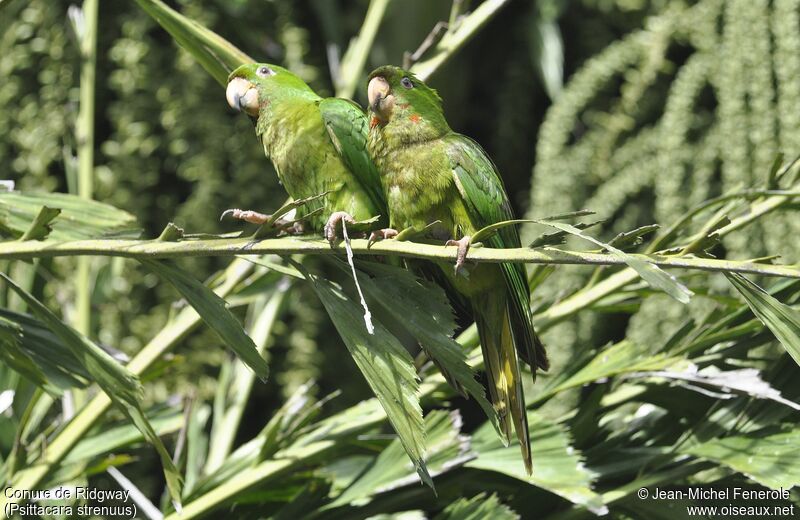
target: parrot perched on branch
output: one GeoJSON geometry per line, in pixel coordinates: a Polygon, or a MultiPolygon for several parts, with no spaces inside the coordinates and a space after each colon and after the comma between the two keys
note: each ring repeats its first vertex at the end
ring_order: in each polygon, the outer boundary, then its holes
{"type": "MultiPolygon", "coordinates": [[[[279,66],[262,63],[241,65],[229,75],[226,96],[230,106],[256,119],[256,132],[281,181],[289,195],[296,200],[327,194],[310,202],[302,209],[314,231],[323,229],[328,240],[336,240],[336,228],[342,220],[353,223],[387,215],[379,175],[366,149],[368,133],[368,120],[362,109],[355,103],[341,98],[321,98],[298,76],[279,66]]],[[[222,214],[262,225],[270,217],[254,211],[231,209],[222,214]]]]}
{"type": "MultiPolygon", "coordinates": [[[[424,234],[428,237],[458,246],[455,270],[447,262],[438,262],[436,277],[457,300],[470,311],[478,328],[491,399],[500,419],[500,424],[506,443],[511,436],[512,424],[520,445],[526,470],[532,474],[532,461],[519,359],[530,365],[534,374],[537,368],[547,370],[549,365],[544,348],[533,328],[530,313],[530,293],[524,266],[512,263],[464,265],[471,235],[488,225],[514,219],[511,207],[495,165],[480,146],[469,138],[452,131],[445,119],[439,95],[409,72],[394,66],[383,66],[369,75],[368,91],[370,124],[368,149],[379,170],[389,212],[391,227],[374,233],[372,239],[396,237],[400,229],[424,234]]],[[[493,248],[520,248],[520,238],[515,227],[507,226],[500,229],[483,244],[493,248]]]]}

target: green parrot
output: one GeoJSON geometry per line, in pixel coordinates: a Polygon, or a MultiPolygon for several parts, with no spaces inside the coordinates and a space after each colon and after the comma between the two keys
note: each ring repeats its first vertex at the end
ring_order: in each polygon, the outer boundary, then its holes
{"type": "MultiPolygon", "coordinates": [[[[533,328],[530,313],[530,294],[524,266],[512,263],[464,265],[471,235],[487,225],[515,218],[501,179],[493,162],[476,142],[451,130],[444,116],[440,96],[409,72],[397,67],[383,66],[370,73],[368,88],[370,123],[368,150],[379,170],[388,208],[391,227],[374,233],[371,239],[397,237],[397,230],[410,229],[458,247],[455,270],[447,262],[436,262],[435,276],[464,308],[470,312],[478,327],[491,400],[497,412],[506,443],[511,436],[512,424],[520,445],[526,470],[532,474],[532,461],[519,358],[530,364],[534,375],[537,367],[547,371],[549,363],[543,346],[533,328]]],[[[515,227],[506,226],[486,241],[485,246],[495,248],[520,248],[520,237],[515,227]]]]}
{"type": "MultiPolygon", "coordinates": [[[[226,96],[230,106],[256,119],[256,133],[260,138],[267,156],[272,161],[280,181],[290,196],[296,200],[329,192],[326,196],[311,202],[302,209],[313,230],[322,230],[329,241],[335,240],[337,226],[343,221],[350,223],[387,215],[378,172],[366,149],[368,134],[368,119],[362,109],[352,101],[339,98],[321,98],[301,78],[286,69],[272,64],[254,63],[240,66],[229,75],[226,96]]],[[[231,209],[222,214],[257,224],[263,224],[270,216],[249,210],[231,209]]]]}

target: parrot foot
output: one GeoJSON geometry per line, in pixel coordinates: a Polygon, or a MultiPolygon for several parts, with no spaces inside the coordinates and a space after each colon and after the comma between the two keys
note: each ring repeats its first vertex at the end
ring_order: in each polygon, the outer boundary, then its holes
{"type": "Polygon", "coordinates": [[[456,262],[454,269],[456,275],[458,275],[465,264],[467,252],[468,252],[471,242],[471,238],[468,234],[457,240],[449,240],[445,243],[445,247],[454,245],[458,246],[456,262]]]}
{"type": "Polygon", "coordinates": [[[355,224],[356,222],[352,215],[343,211],[338,211],[331,214],[324,227],[324,235],[332,247],[337,238],[337,227],[342,223],[351,224],[355,224]]]}
{"type": "Polygon", "coordinates": [[[220,217],[221,222],[226,216],[230,216],[232,218],[245,221],[254,224],[264,224],[271,216],[249,210],[233,209],[228,209],[223,212],[220,217]]]}
{"type": "MultiPolygon", "coordinates": [[[[270,215],[264,214],[249,210],[229,209],[222,213],[220,217],[220,221],[229,216],[232,218],[263,226],[273,217],[270,215]]],[[[270,229],[275,228],[280,234],[295,235],[301,235],[306,232],[302,221],[290,221],[282,218],[279,218],[270,224],[270,229]]],[[[257,234],[261,236],[258,231],[257,234]]]]}
{"type": "Polygon", "coordinates": [[[282,233],[289,235],[301,235],[305,234],[305,228],[303,222],[293,221],[285,221],[279,218],[276,224],[280,229],[282,233]]]}
{"type": "Polygon", "coordinates": [[[383,229],[372,231],[369,237],[368,242],[368,247],[379,240],[390,239],[397,237],[399,233],[397,230],[390,228],[383,228],[383,229]]]}

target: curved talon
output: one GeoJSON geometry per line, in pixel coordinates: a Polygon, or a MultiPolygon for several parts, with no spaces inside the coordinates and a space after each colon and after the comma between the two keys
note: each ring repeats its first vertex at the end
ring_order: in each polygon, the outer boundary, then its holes
{"type": "Polygon", "coordinates": [[[368,248],[374,243],[378,241],[378,240],[391,239],[395,238],[400,233],[396,230],[391,228],[384,228],[379,230],[373,231],[370,234],[368,241],[368,248]]]}
{"type": "Polygon", "coordinates": [[[331,214],[324,227],[324,235],[332,247],[337,238],[337,233],[336,229],[338,225],[343,222],[350,224],[355,224],[355,219],[349,213],[342,211],[338,211],[331,214]]]}
{"type": "Polygon", "coordinates": [[[454,245],[458,246],[458,248],[454,270],[456,275],[458,275],[465,264],[466,256],[470,246],[471,238],[468,234],[457,240],[446,240],[445,247],[454,245]]]}
{"type": "Polygon", "coordinates": [[[223,212],[220,217],[221,222],[226,216],[230,216],[234,219],[242,220],[254,224],[264,224],[271,216],[267,215],[250,210],[242,210],[237,208],[235,209],[228,209],[223,212]]]}

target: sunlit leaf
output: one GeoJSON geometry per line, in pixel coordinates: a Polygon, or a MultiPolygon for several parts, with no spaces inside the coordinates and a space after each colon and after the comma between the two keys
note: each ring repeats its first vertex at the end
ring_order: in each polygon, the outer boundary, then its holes
{"type": "Polygon", "coordinates": [[[170,455],[146,417],[140,402],[142,391],[138,378],[118,363],[108,354],[88,339],[64,323],[60,319],[29,293],[20,287],[2,272],[0,277],[23,299],[38,318],[69,348],[91,377],[93,381],[97,383],[113,402],[119,406],[154,447],[159,454],[170,494],[176,505],[180,506],[181,486],[179,473],[173,463],[170,455]]]}
{"type": "Polygon", "coordinates": [[[38,212],[31,225],[23,234],[20,238],[20,240],[44,240],[52,231],[52,227],[51,223],[61,212],[61,210],[57,208],[50,208],[46,206],[42,206],[41,210],[38,212]]]}
{"type": "Polygon", "coordinates": [[[186,432],[186,454],[184,476],[184,497],[189,496],[200,477],[208,450],[209,439],[205,431],[205,427],[211,413],[211,409],[208,405],[192,402],[185,420],[188,423],[184,425],[186,432]]]}
{"type": "Polygon", "coordinates": [[[215,331],[225,345],[235,352],[262,380],[266,380],[269,373],[268,365],[258,352],[257,348],[250,337],[246,334],[241,324],[231,313],[223,299],[218,296],[210,289],[184,271],[155,260],[142,260],[142,263],[170,283],[197,312],[208,326],[215,331]]]}
{"type": "MultiPolygon", "coordinates": [[[[71,464],[90,460],[104,455],[121,451],[126,447],[144,441],[142,434],[135,426],[128,424],[112,425],[95,434],[83,438],[70,452],[61,463],[64,464],[71,464]]],[[[155,432],[160,436],[176,432],[181,428],[183,418],[180,410],[170,409],[148,413],[149,420],[155,432]]]]}
{"type": "MultiPolygon", "coordinates": [[[[682,303],[688,303],[693,293],[674,277],[657,266],[634,256],[630,255],[619,249],[582,232],[580,225],[572,225],[550,219],[515,219],[489,224],[472,235],[472,242],[479,242],[485,240],[504,227],[528,223],[534,223],[556,228],[562,232],[577,236],[598,245],[623,261],[634,270],[649,284],[655,288],[662,290],[677,300],[682,303]]],[[[557,234],[544,236],[532,244],[536,246],[551,243],[561,239],[557,234]]]]}
{"type": "Polygon", "coordinates": [[[630,267],[636,271],[642,278],[652,286],[665,292],[681,303],[688,303],[693,293],[673,276],[654,265],[626,253],[621,250],[594,238],[584,233],[576,227],[562,222],[539,220],[538,223],[556,228],[582,238],[602,247],[625,262],[630,267]]]}
{"type": "MultiPolygon", "coordinates": [[[[341,441],[348,444],[353,443],[359,434],[384,422],[386,415],[378,400],[373,398],[362,402],[310,426],[303,431],[303,436],[295,440],[292,446],[299,447],[333,441],[341,441]]],[[[265,450],[265,445],[269,442],[267,426],[258,436],[242,445],[226,458],[222,465],[206,478],[199,483],[193,494],[210,493],[216,488],[236,478],[240,473],[256,464],[262,459],[264,451],[273,451],[269,449],[265,450]]],[[[307,416],[308,409],[300,413],[307,416]]]]}
{"type": "MultiPolygon", "coordinates": [[[[542,234],[531,242],[528,247],[533,248],[539,248],[547,246],[553,246],[565,243],[564,242],[568,233],[564,231],[554,231],[556,232],[542,234]]],[[[604,220],[598,220],[586,223],[578,223],[574,224],[575,227],[582,230],[590,228],[605,222],[604,220]]]]}
{"type": "Polygon", "coordinates": [[[781,429],[771,428],[746,435],[717,438],[689,448],[685,452],[726,466],[745,475],[764,486],[774,489],[789,489],[800,484],[800,459],[797,455],[797,448],[800,443],[800,429],[787,425],[781,429]]]}
{"type": "Polygon", "coordinates": [[[598,514],[603,514],[607,510],[600,496],[591,489],[595,475],[584,467],[581,453],[572,447],[570,438],[563,426],[548,421],[534,413],[529,412],[528,416],[533,462],[533,475],[528,477],[516,446],[504,447],[488,424],[484,424],[472,436],[473,448],[478,454],[477,458],[467,463],[467,467],[502,473],[554,493],[576,504],[581,505],[598,514]]]}
{"type": "Polygon", "coordinates": [[[742,296],[755,315],[768,327],[796,362],[800,365],[800,312],[780,302],[747,278],[735,273],[726,273],[726,277],[742,296]]]}
{"type": "Polygon", "coordinates": [[[452,338],[456,325],[454,316],[446,295],[440,287],[429,282],[418,279],[408,270],[375,262],[361,262],[360,268],[370,273],[373,277],[360,277],[363,288],[369,300],[381,306],[418,341],[421,346],[439,367],[445,377],[461,391],[466,392],[480,405],[487,417],[496,425],[497,419],[496,412],[486,398],[484,389],[480,382],[476,380],[474,371],[467,363],[467,353],[463,347],[452,338]]]}
{"type": "Polygon", "coordinates": [[[34,226],[35,219],[53,216],[51,219],[44,218],[44,225],[49,225],[52,229],[47,238],[55,240],[76,240],[92,238],[137,238],[140,233],[135,217],[128,213],[109,205],[68,194],[58,193],[0,191],[0,232],[18,238],[30,231],[34,233],[35,239],[44,238],[39,225],[34,226]],[[53,211],[41,214],[43,206],[53,211]],[[51,213],[60,209],[60,214],[55,218],[51,213]]]}
{"type": "Polygon", "coordinates": [[[629,378],[644,377],[662,378],[680,383],[687,382],[685,387],[695,391],[702,391],[702,387],[710,387],[717,390],[708,393],[719,399],[729,399],[741,394],[758,399],[768,399],[798,411],[800,411],[800,404],[794,402],[782,397],[781,393],[761,378],[758,370],[751,368],[722,371],[714,366],[708,366],[698,371],[697,366],[689,363],[685,370],[679,371],[666,370],[646,372],[638,372],[628,375],[629,378]]]}
{"type": "Polygon", "coordinates": [[[343,293],[340,288],[331,282],[315,276],[296,264],[315,290],[354,360],[383,407],[406,452],[414,464],[421,479],[433,488],[433,483],[423,460],[425,450],[424,428],[418,394],[418,382],[412,358],[395,337],[380,323],[375,324],[374,334],[369,334],[364,326],[360,307],[343,293]]]}
{"type": "Polygon", "coordinates": [[[461,498],[450,504],[440,513],[433,520],[482,520],[486,519],[499,520],[515,520],[521,518],[518,514],[507,506],[501,503],[495,494],[493,494],[487,497],[485,493],[481,493],[471,498],[461,498]]]}
{"type": "Polygon", "coordinates": [[[643,237],[654,232],[659,229],[659,225],[655,224],[642,226],[633,230],[619,233],[608,244],[612,246],[621,249],[638,246],[643,243],[643,237]]]}
{"type": "Polygon", "coordinates": [[[647,347],[628,340],[624,340],[599,351],[596,355],[576,372],[563,381],[558,382],[554,389],[548,389],[548,393],[554,393],[562,391],[568,388],[578,387],[601,379],[621,374],[665,369],[681,362],[682,358],[666,356],[663,352],[653,355],[647,347]]]}
{"type": "MultiPolygon", "coordinates": [[[[400,440],[394,440],[376,457],[368,469],[326,508],[340,507],[349,504],[360,506],[370,502],[372,496],[378,493],[387,492],[399,487],[415,483],[417,479],[413,466],[408,463],[400,440]]],[[[460,433],[462,422],[458,412],[446,412],[439,409],[429,413],[425,420],[425,425],[427,436],[427,452],[426,463],[432,477],[460,465],[475,456],[470,450],[469,437],[460,433]]]]}
{"type": "Polygon", "coordinates": [[[169,222],[157,239],[161,241],[177,241],[185,237],[184,229],[177,226],[173,223],[169,222]]]}
{"type": "Polygon", "coordinates": [[[415,510],[410,511],[405,511],[394,513],[390,513],[380,514],[368,517],[366,520],[427,520],[427,517],[423,511],[415,510]]]}
{"type": "Polygon", "coordinates": [[[314,414],[319,409],[315,406],[315,400],[311,394],[312,384],[304,384],[299,387],[277,412],[273,414],[258,436],[264,439],[258,455],[259,461],[268,459],[276,452],[293,441],[298,429],[304,425],[314,414]]]}

